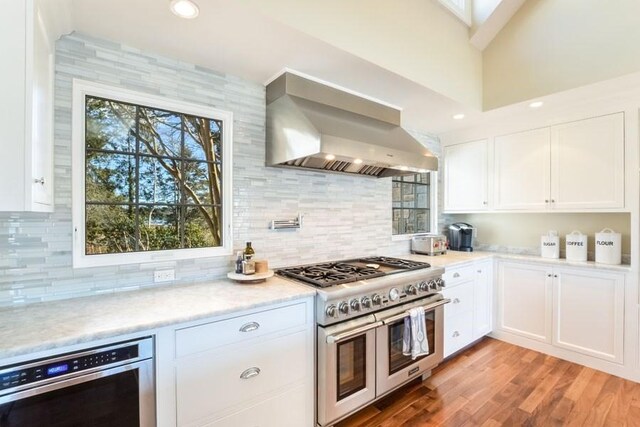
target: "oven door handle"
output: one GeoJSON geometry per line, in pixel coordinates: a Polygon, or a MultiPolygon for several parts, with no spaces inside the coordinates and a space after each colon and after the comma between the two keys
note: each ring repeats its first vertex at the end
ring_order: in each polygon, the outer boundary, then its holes
{"type": "Polygon", "coordinates": [[[358,327],[357,327],[335,335],[330,335],[326,337],[326,343],[331,344],[338,343],[345,340],[361,334],[368,331],[379,327],[383,325],[383,322],[379,321],[358,327]]]}
{"type": "MultiPolygon", "coordinates": [[[[380,320],[385,326],[396,321],[407,317],[410,315],[408,311],[403,312],[380,320]]],[[[451,299],[443,299],[434,303],[427,305],[422,308],[426,311],[442,306],[451,302],[451,299]]]]}

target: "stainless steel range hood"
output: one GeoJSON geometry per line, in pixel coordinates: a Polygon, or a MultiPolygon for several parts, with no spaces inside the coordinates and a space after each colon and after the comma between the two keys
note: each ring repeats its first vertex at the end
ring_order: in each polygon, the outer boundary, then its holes
{"type": "Polygon", "coordinates": [[[400,126],[400,110],[370,100],[294,74],[286,72],[267,85],[267,140],[266,161],[269,166],[289,167],[356,174],[377,177],[395,176],[437,170],[438,162],[437,158],[400,126]]]}

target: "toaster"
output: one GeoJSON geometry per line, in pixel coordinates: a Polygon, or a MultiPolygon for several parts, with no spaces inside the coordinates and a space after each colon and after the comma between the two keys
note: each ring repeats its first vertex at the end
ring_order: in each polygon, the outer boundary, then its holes
{"type": "Polygon", "coordinates": [[[413,236],[411,240],[411,252],[415,254],[419,254],[431,256],[436,255],[444,255],[447,251],[446,237],[442,235],[432,234],[421,235],[413,236]]]}

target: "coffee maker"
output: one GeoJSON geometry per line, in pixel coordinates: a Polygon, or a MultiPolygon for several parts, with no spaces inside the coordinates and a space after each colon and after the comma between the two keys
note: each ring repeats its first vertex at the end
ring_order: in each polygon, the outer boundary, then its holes
{"type": "Polygon", "coordinates": [[[449,249],[456,251],[473,252],[473,237],[475,229],[471,224],[459,222],[449,225],[449,249]]]}

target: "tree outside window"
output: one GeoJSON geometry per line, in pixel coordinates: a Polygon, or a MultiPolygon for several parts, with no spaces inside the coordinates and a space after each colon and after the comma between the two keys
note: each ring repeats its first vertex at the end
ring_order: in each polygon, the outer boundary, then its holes
{"type": "Polygon", "coordinates": [[[87,95],[85,99],[85,254],[89,255],[168,250],[176,249],[217,247],[222,245],[222,121],[87,95]]]}

